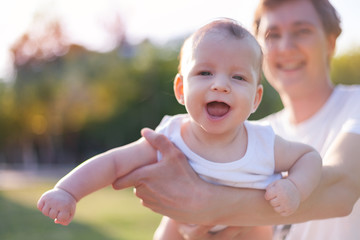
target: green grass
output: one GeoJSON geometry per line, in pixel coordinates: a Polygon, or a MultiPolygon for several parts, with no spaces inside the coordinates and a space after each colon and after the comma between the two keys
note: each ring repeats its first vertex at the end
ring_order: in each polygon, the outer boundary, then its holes
{"type": "Polygon", "coordinates": [[[152,239],[152,235],[162,217],[143,207],[138,200],[133,194],[131,189],[116,191],[109,187],[101,190],[86,197],[78,203],[76,213],[72,223],[68,226],[55,225],[52,220],[44,216],[36,207],[36,202],[43,192],[52,187],[54,183],[38,183],[22,189],[6,190],[0,191],[0,239],[5,240],[107,240],[141,240],[152,239]]]}

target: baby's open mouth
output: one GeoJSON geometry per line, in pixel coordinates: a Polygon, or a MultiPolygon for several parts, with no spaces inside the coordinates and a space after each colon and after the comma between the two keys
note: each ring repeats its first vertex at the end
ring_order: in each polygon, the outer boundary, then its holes
{"type": "Polygon", "coordinates": [[[207,104],[207,111],[210,116],[215,117],[221,117],[225,115],[229,112],[230,108],[231,107],[227,104],[223,102],[220,102],[214,101],[207,104]]]}

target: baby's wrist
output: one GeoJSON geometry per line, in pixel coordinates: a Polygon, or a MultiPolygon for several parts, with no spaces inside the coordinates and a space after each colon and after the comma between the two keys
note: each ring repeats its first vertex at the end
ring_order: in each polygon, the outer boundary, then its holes
{"type": "Polygon", "coordinates": [[[72,194],[68,191],[58,186],[55,186],[54,189],[55,190],[59,191],[65,194],[71,198],[76,202],[78,202],[77,198],[72,194]]]}
{"type": "Polygon", "coordinates": [[[301,202],[305,199],[304,196],[304,195],[299,188],[295,181],[294,182],[291,178],[288,177],[284,179],[287,180],[289,183],[290,184],[292,185],[294,190],[295,190],[298,195],[301,202]]]}

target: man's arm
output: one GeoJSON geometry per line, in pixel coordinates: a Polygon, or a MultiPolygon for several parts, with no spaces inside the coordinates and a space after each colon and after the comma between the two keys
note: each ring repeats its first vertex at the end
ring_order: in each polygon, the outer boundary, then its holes
{"type": "Polygon", "coordinates": [[[235,198],[231,199],[231,194],[225,192],[221,194],[230,194],[223,197],[223,204],[233,211],[233,215],[229,214],[229,219],[220,210],[217,219],[224,219],[223,224],[242,226],[262,224],[282,224],[302,222],[317,219],[321,219],[345,216],[351,213],[353,206],[360,196],[360,163],[359,159],[360,155],[360,135],[352,133],[341,133],[334,142],[323,159],[323,164],[322,175],[318,186],[309,197],[309,198],[302,203],[297,211],[292,215],[286,218],[276,215],[262,199],[261,195],[257,190],[244,189],[239,193],[235,194],[235,198]],[[238,201],[237,204],[232,201],[238,201]],[[230,202],[227,201],[230,197],[230,202]]]}
{"type": "Polygon", "coordinates": [[[323,159],[323,168],[321,181],[319,186],[309,198],[309,199],[302,204],[300,209],[292,221],[299,222],[314,219],[319,219],[345,216],[351,213],[353,206],[360,196],[360,143],[360,135],[353,133],[341,133],[332,144],[323,159]]]}
{"type": "Polygon", "coordinates": [[[358,159],[360,155],[360,134],[342,133],[333,144],[325,158],[320,183],[311,196],[301,204],[299,209],[292,215],[285,218],[276,213],[264,197],[264,190],[239,189],[223,186],[217,186],[201,180],[188,164],[185,157],[167,138],[152,131],[146,130],[143,135],[151,145],[162,153],[164,159],[158,163],[143,167],[136,170],[113,184],[114,188],[122,188],[132,186],[136,186],[136,195],[142,199],[143,205],[159,213],[170,217],[178,221],[206,225],[214,225],[221,224],[233,226],[269,225],[276,224],[301,222],[316,219],[344,216],[350,213],[354,204],[360,195],[360,163],[358,159]]]}

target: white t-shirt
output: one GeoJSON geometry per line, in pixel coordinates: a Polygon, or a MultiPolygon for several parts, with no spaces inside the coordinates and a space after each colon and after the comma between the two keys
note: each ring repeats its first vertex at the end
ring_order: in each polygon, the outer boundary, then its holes
{"type": "MultiPolygon", "coordinates": [[[[320,111],[311,118],[300,124],[294,125],[289,122],[287,112],[283,110],[266,118],[273,127],[275,133],[286,139],[294,141],[299,141],[310,145],[317,149],[323,157],[339,133],[348,132],[360,134],[360,86],[356,85],[352,86],[348,86],[338,85],[335,89],[330,98],[320,111]]],[[[349,216],[345,217],[311,221],[304,223],[291,225],[290,233],[285,240],[337,240],[341,239],[352,240],[360,240],[360,200],[358,200],[355,205],[352,212],[349,216]]]]}
{"type": "Polygon", "coordinates": [[[189,117],[186,113],[174,116],[165,116],[156,130],[158,132],[168,137],[186,156],[194,171],[198,173],[200,177],[209,182],[216,184],[245,188],[265,189],[267,185],[276,180],[281,178],[281,174],[274,174],[275,165],[274,158],[274,144],[275,136],[274,132],[270,126],[264,126],[246,121],[245,125],[248,135],[248,143],[246,153],[241,159],[226,163],[218,163],[207,160],[192,151],[185,143],[181,135],[181,126],[184,122],[189,121],[189,117]]]}

